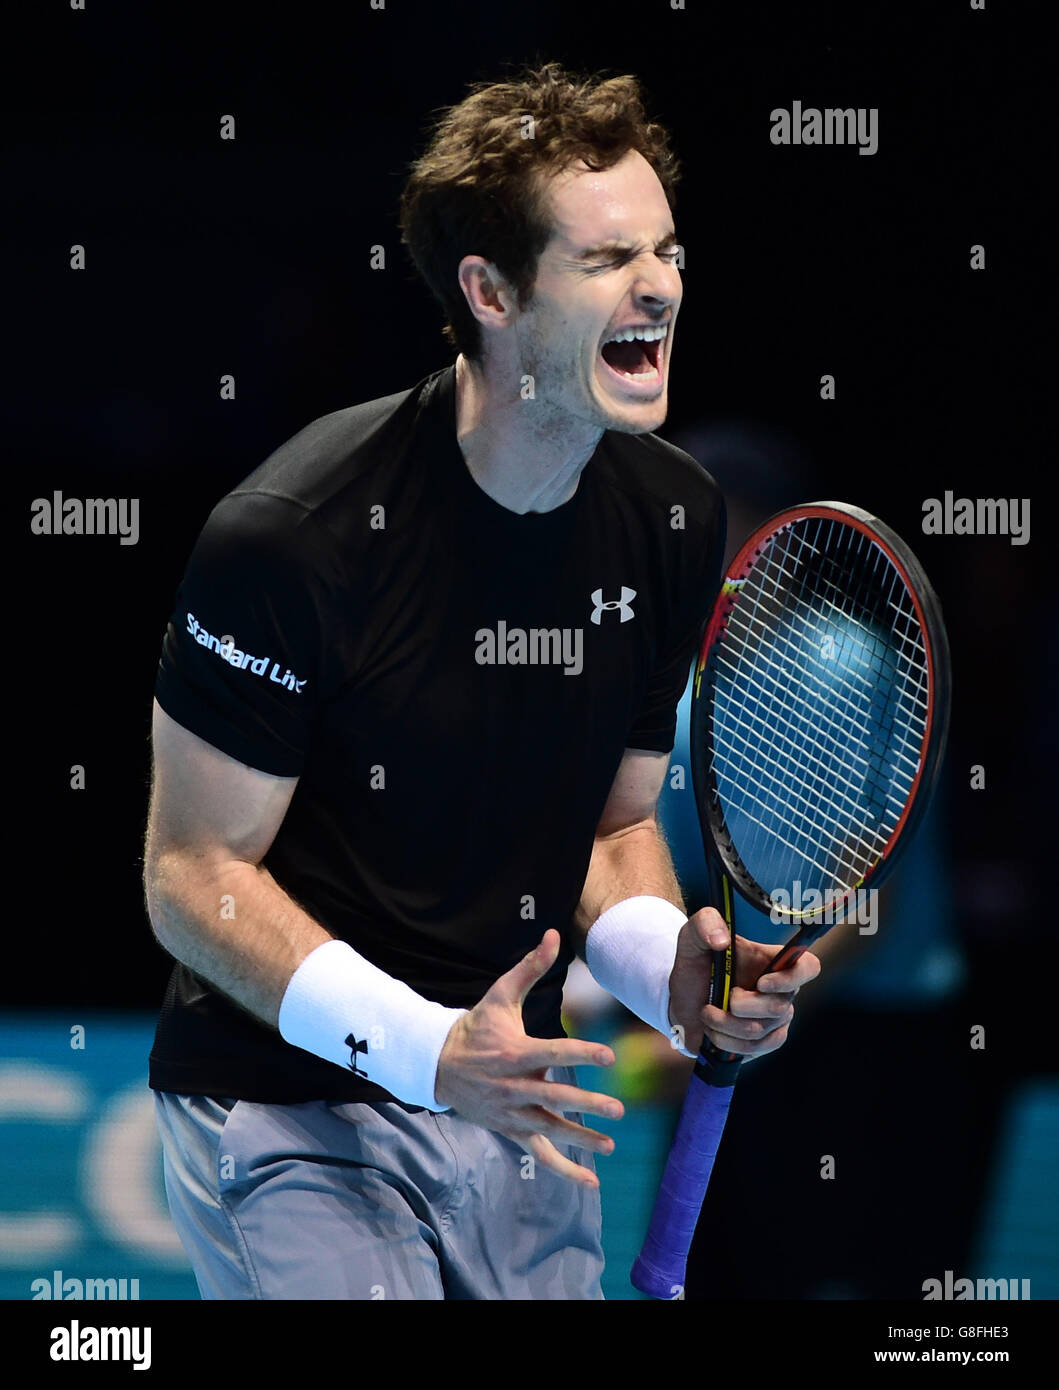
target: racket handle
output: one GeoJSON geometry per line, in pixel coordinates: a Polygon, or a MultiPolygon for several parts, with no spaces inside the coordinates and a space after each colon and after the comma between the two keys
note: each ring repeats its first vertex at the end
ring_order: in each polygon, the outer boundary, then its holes
{"type": "Polygon", "coordinates": [[[643,1246],[630,1274],[633,1285],[640,1291],[658,1299],[673,1300],[683,1295],[688,1255],[726,1121],[739,1063],[713,1063],[701,1053],[689,1084],[643,1246]],[[713,1077],[714,1085],[701,1078],[704,1071],[713,1077]]]}

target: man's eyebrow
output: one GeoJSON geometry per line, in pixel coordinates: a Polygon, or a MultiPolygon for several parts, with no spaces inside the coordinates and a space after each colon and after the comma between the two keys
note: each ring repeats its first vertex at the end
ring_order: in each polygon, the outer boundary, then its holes
{"type": "MultiPolygon", "coordinates": [[[[637,244],[618,238],[584,249],[578,253],[573,259],[580,261],[605,257],[616,254],[623,254],[638,249],[637,244]]],[[[675,231],[662,237],[655,243],[654,248],[656,252],[667,246],[677,245],[677,240],[675,231]]]]}

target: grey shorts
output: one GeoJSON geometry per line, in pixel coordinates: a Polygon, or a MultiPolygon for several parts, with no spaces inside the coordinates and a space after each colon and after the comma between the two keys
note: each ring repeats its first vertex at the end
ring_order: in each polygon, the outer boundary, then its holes
{"type": "MultiPolygon", "coordinates": [[[[409,1112],[394,1103],[308,1103],[278,1105],[155,1092],[156,1113],[163,1147],[165,1185],[170,1211],[204,1299],[512,1299],[601,1299],[602,1262],[600,1196],[532,1162],[518,1144],[452,1113],[409,1112]]],[[[592,1153],[563,1146],[565,1156],[595,1171],[592,1153]]],[[[554,1068],[548,1077],[576,1086],[573,1068],[554,1068]]]]}

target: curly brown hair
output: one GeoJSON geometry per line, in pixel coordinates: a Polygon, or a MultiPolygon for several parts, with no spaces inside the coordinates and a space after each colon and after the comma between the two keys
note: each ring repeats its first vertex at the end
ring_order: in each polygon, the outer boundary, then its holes
{"type": "Polygon", "coordinates": [[[655,171],[672,209],[680,170],[664,127],[646,118],[640,84],[634,76],[572,73],[553,62],[523,69],[512,81],[474,84],[462,102],[443,110],[424,153],[414,162],[400,200],[400,229],[414,264],[441,305],[446,321],[444,337],[459,352],[480,363],[483,349],[480,326],[469,309],[457,277],[459,262],[470,253],[492,261],[515,291],[520,309],[529,303],[540,255],[554,231],[547,202],[547,180],[580,160],[591,170],[607,170],[631,150],[639,151],[655,171]]]}

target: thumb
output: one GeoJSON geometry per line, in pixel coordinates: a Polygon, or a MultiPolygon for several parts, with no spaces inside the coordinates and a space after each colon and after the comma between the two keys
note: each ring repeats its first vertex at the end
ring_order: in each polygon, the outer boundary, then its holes
{"type": "Polygon", "coordinates": [[[557,958],[561,941],[559,931],[550,928],[544,935],[539,945],[496,981],[482,1001],[520,1007],[532,986],[547,973],[557,958]]]}
{"type": "Polygon", "coordinates": [[[688,923],[690,930],[686,938],[681,933],[681,942],[687,939],[689,952],[696,954],[727,948],[730,938],[729,930],[722,915],[713,907],[706,907],[693,914],[688,923]]]}

